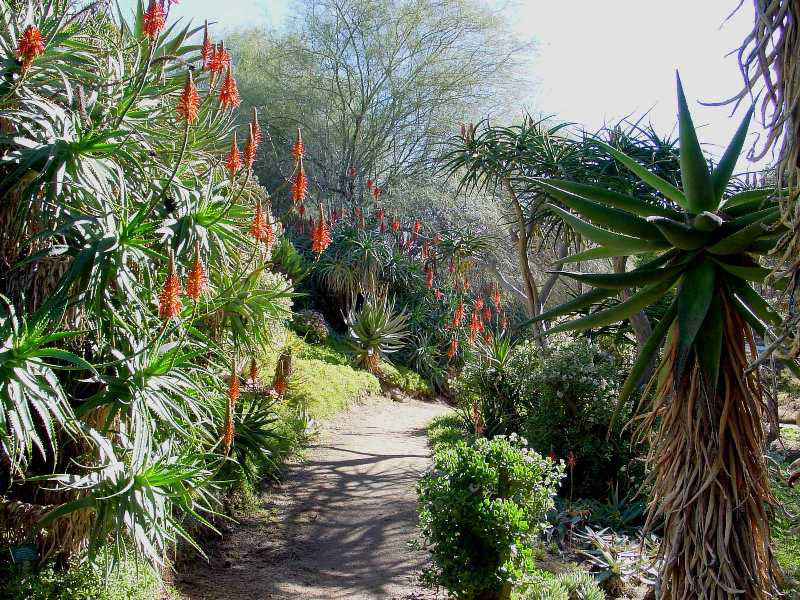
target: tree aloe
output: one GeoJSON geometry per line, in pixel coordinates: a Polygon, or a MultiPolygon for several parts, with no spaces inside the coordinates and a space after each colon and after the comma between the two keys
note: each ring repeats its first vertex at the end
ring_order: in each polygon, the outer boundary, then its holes
{"type": "Polygon", "coordinates": [[[750,282],[769,283],[779,288],[783,282],[771,280],[756,258],[769,252],[783,228],[773,190],[751,190],[727,196],[726,191],[744,142],[753,111],[749,111],[717,166],[711,170],[701,151],[679,78],[678,108],[682,189],[668,183],[613,147],[597,142],[610,154],[663,197],[658,205],[589,185],[540,178],[537,183],[570,212],[551,204],[550,209],[597,247],[566,258],[565,262],[655,252],[657,257],[630,272],[605,274],[569,272],[563,274],[596,289],[537,317],[541,319],[557,317],[591,305],[622,290],[631,288],[632,294],[623,302],[552,327],[549,332],[588,330],[628,318],[677,287],[675,298],[640,354],[621,392],[620,407],[631,395],[647,365],[666,339],[662,360],[649,386],[655,391],[641,418],[643,436],[657,427],[651,448],[653,491],[648,523],[664,522],[661,550],[662,599],[684,598],[769,598],[775,590],[776,573],[769,546],[768,505],[772,502],[762,450],[762,398],[758,375],[747,367],[755,346],[752,332],[761,335],[782,319],[753,288],[750,282]]]}

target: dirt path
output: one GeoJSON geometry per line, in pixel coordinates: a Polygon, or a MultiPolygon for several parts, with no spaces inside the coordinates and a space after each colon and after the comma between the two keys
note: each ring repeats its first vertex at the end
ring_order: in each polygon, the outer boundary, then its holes
{"type": "Polygon", "coordinates": [[[431,418],[449,411],[445,405],[408,399],[401,403],[382,398],[357,407],[327,424],[303,463],[293,465],[281,487],[264,497],[264,512],[232,526],[210,553],[210,564],[197,562],[192,572],[179,574],[176,587],[190,600],[334,599],[345,598],[356,600],[428,600],[436,596],[418,585],[418,576],[425,557],[407,546],[416,535],[415,485],[420,473],[428,467],[430,454],[425,429],[431,418]]]}

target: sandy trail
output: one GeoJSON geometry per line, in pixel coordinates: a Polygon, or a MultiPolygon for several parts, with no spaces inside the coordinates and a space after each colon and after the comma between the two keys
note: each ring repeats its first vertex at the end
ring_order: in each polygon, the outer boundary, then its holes
{"type": "Polygon", "coordinates": [[[209,552],[210,564],[199,561],[176,578],[179,591],[190,600],[334,599],[373,600],[430,600],[436,594],[419,586],[418,579],[425,556],[409,548],[408,542],[416,537],[416,479],[431,463],[425,428],[433,417],[449,412],[447,405],[410,399],[398,403],[382,397],[356,407],[327,424],[302,463],[292,465],[282,485],[265,496],[263,512],[228,528],[222,540],[209,552]]]}

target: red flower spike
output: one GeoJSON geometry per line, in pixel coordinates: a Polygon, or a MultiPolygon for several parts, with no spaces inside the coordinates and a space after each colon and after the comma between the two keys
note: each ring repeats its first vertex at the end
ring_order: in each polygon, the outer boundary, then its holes
{"type": "Polygon", "coordinates": [[[304,155],[304,144],[302,140],[300,127],[299,129],[298,127],[296,139],[292,146],[292,154],[293,158],[296,162],[301,160],[304,155]]]}
{"type": "Polygon", "coordinates": [[[155,42],[158,36],[163,29],[166,23],[166,12],[162,4],[154,0],[150,0],[149,5],[142,18],[142,30],[151,43],[155,42]]]}
{"type": "Polygon", "coordinates": [[[187,279],[187,284],[186,293],[193,301],[197,301],[206,290],[208,280],[200,254],[199,242],[197,242],[195,248],[196,252],[195,261],[193,268],[187,279]]]}
{"type": "Polygon", "coordinates": [[[575,468],[577,464],[577,460],[575,455],[571,450],[568,454],[567,459],[567,463],[570,468],[573,469],[575,468]]]}
{"type": "Polygon", "coordinates": [[[428,242],[423,242],[422,248],[421,251],[421,257],[423,260],[428,258],[429,254],[429,246],[428,242]]]}
{"type": "Polygon", "coordinates": [[[237,138],[236,132],[234,131],[231,148],[225,162],[225,166],[229,172],[231,177],[233,177],[242,165],[241,155],[238,149],[237,138]]]}
{"type": "Polygon", "coordinates": [[[299,162],[298,170],[292,184],[292,198],[295,205],[302,206],[307,193],[308,181],[304,169],[302,158],[299,162]]]}
{"type": "Polygon", "coordinates": [[[400,223],[399,219],[395,218],[394,219],[391,224],[391,228],[394,233],[398,233],[400,229],[400,223]]]}
{"type": "Polygon", "coordinates": [[[448,357],[451,361],[454,358],[458,350],[458,340],[456,339],[452,339],[449,346],[448,351],[448,357]]]}
{"type": "Polygon", "coordinates": [[[474,343],[478,332],[481,330],[482,326],[480,322],[479,316],[477,312],[473,312],[470,323],[469,328],[469,339],[471,343],[474,343]]]}
{"type": "Polygon", "coordinates": [[[440,301],[443,297],[443,293],[438,289],[434,290],[434,295],[436,299],[440,301]]]}
{"type": "Polygon", "coordinates": [[[419,233],[421,229],[421,223],[417,221],[414,224],[412,231],[412,241],[416,241],[418,237],[419,233]]]}
{"type": "Polygon", "coordinates": [[[175,269],[174,255],[170,252],[169,265],[167,278],[164,286],[159,296],[159,316],[163,319],[170,320],[179,316],[183,307],[180,298],[182,291],[180,282],[175,269]]]}
{"type": "Polygon", "coordinates": [[[224,108],[235,108],[242,104],[237,85],[232,75],[230,66],[227,66],[226,75],[220,90],[219,97],[220,105],[224,108]]]}
{"type": "Polygon", "coordinates": [[[252,113],[251,124],[256,150],[263,140],[262,131],[258,119],[257,109],[253,106],[252,113]]]}
{"type": "Polygon", "coordinates": [[[286,380],[283,376],[276,375],[276,376],[273,382],[273,388],[278,396],[283,396],[288,389],[288,385],[286,380]]]}
{"type": "Polygon", "coordinates": [[[189,70],[184,88],[176,108],[177,114],[191,126],[198,117],[200,101],[199,94],[193,80],[192,72],[189,70]]]}
{"type": "Polygon", "coordinates": [[[495,307],[499,310],[501,303],[501,296],[499,288],[496,284],[495,286],[494,284],[492,292],[492,301],[495,307]]]}
{"type": "Polygon", "coordinates": [[[492,315],[491,310],[487,305],[483,310],[482,316],[483,316],[484,321],[490,321],[492,315]]]}
{"type": "Polygon", "coordinates": [[[320,204],[320,217],[317,224],[312,231],[312,251],[318,258],[331,243],[331,236],[324,217],[324,212],[322,204],[320,204]]]}
{"type": "Polygon", "coordinates": [[[18,41],[16,52],[18,59],[22,61],[22,70],[26,71],[36,57],[42,55],[45,51],[45,44],[41,32],[35,25],[29,24],[22,33],[18,41]]]}
{"type": "Polygon", "coordinates": [[[508,319],[504,317],[503,318],[501,321],[501,328],[504,332],[507,329],[508,325],[508,319]]]}
{"type": "Polygon", "coordinates": [[[479,311],[484,308],[484,302],[482,298],[477,298],[475,302],[475,308],[478,312],[479,311]]]}
{"type": "Polygon", "coordinates": [[[201,48],[201,56],[203,64],[203,68],[207,68],[210,60],[214,52],[214,48],[211,41],[208,28],[208,22],[206,19],[204,26],[204,35],[203,42],[201,48]]]}
{"type": "Polygon", "coordinates": [[[432,268],[428,265],[425,269],[427,287],[432,290],[433,286],[434,272],[432,268]]]}
{"type": "Polygon", "coordinates": [[[367,184],[367,189],[370,191],[372,191],[373,187],[373,181],[370,179],[368,179],[367,184]]]}
{"type": "Polygon", "coordinates": [[[257,141],[256,143],[252,122],[249,127],[249,134],[243,153],[244,162],[248,169],[251,171],[256,157],[257,141]]]}
{"type": "Polygon", "coordinates": [[[379,199],[382,192],[382,191],[379,187],[375,186],[373,189],[373,191],[374,199],[377,201],[379,199]]]}
{"type": "Polygon", "coordinates": [[[379,208],[376,213],[376,218],[379,222],[383,222],[385,218],[385,212],[383,208],[379,208]]]}

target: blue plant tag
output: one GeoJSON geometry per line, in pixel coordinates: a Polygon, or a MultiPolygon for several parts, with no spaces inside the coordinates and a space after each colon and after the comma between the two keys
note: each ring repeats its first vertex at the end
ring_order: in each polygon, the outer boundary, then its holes
{"type": "Polygon", "coordinates": [[[36,545],[32,544],[22,544],[11,546],[9,549],[13,563],[27,562],[32,562],[38,560],[39,556],[36,545]]]}

